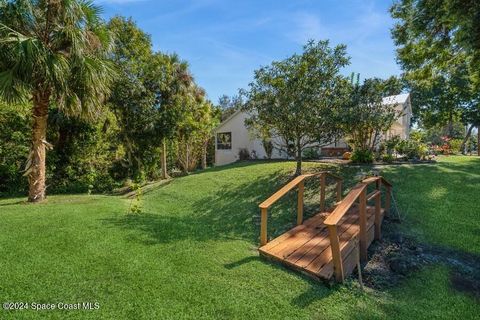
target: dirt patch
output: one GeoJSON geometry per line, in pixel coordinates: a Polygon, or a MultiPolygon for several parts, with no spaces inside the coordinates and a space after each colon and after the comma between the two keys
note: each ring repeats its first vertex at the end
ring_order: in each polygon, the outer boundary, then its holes
{"type": "Polygon", "coordinates": [[[452,269],[450,278],[452,288],[471,295],[480,299],[480,256],[439,247],[434,247],[419,243],[414,239],[396,231],[398,222],[386,220],[383,226],[383,240],[372,243],[369,249],[369,261],[363,267],[362,273],[365,286],[379,290],[384,290],[398,285],[402,281],[425,266],[432,264],[444,264],[452,269]]]}

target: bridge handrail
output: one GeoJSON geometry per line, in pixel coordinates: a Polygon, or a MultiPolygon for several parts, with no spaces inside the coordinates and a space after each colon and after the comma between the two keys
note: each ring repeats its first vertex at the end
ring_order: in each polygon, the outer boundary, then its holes
{"type": "Polygon", "coordinates": [[[330,177],[337,181],[337,201],[341,201],[342,185],[343,178],[327,171],[324,171],[316,173],[299,175],[285,185],[264,201],[258,206],[261,210],[261,223],[260,242],[262,246],[268,242],[267,237],[267,210],[276,202],[283,197],[283,196],[296,187],[298,187],[297,208],[297,224],[300,225],[303,221],[303,207],[304,185],[304,180],[311,177],[320,177],[320,185],[321,189],[320,194],[320,207],[321,211],[324,211],[325,203],[325,191],[326,177],[330,177]]]}

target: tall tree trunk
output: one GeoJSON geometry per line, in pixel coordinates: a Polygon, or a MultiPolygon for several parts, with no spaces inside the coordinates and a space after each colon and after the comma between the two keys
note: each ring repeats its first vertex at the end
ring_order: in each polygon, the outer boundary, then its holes
{"type": "Polygon", "coordinates": [[[185,148],[186,146],[185,164],[184,169],[184,173],[188,174],[189,170],[189,145],[187,141],[185,148]]]}
{"type": "Polygon", "coordinates": [[[477,155],[480,156],[480,125],[478,126],[477,127],[477,155]]]}
{"type": "Polygon", "coordinates": [[[167,171],[167,155],[166,140],[164,137],[162,140],[162,144],[161,163],[161,178],[164,179],[168,179],[170,178],[167,171]]]}
{"type": "Polygon", "coordinates": [[[47,144],[46,137],[49,99],[50,93],[48,92],[38,92],[33,95],[33,114],[32,137],[32,142],[30,159],[31,161],[30,165],[27,169],[29,172],[28,178],[29,182],[29,189],[28,202],[39,202],[45,200],[46,190],[46,148],[47,144]]]}
{"type": "Polygon", "coordinates": [[[300,140],[297,140],[296,155],[296,167],[295,176],[297,176],[301,175],[302,171],[302,151],[301,147],[300,140]]]}
{"type": "Polygon", "coordinates": [[[205,142],[204,143],[202,149],[202,155],[201,166],[204,171],[207,167],[207,156],[208,140],[205,142]]]}
{"type": "Polygon", "coordinates": [[[470,137],[473,129],[474,127],[474,125],[470,125],[466,133],[466,135],[463,140],[459,151],[463,154],[465,155],[466,153],[466,147],[465,149],[466,143],[470,137]]]}
{"type": "Polygon", "coordinates": [[[448,125],[448,129],[447,129],[448,131],[447,136],[450,138],[454,137],[453,136],[453,113],[454,112],[450,111],[449,116],[448,125]]]}

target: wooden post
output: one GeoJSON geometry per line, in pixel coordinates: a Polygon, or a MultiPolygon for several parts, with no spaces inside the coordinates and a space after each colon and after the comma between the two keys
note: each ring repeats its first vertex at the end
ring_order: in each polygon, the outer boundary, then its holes
{"type": "Polygon", "coordinates": [[[365,188],[362,192],[359,197],[359,213],[360,235],[360,254],[362,261],[366,261],[368,257],[367,250],[368,249],[367,244],[367,228],[366,207],[367,203],[366,198],[366,192],[367,188],[365,186],[365,188]]]}
{"type": "Polygon", "coordinates": [[[304,196],[304,181],[301,181],[298,186],[297,205],[297,225],[298,225],[302,224],[303,220],[303,216],[304,196]]]}
{"type": "Polygon", "coordinates": [[[361,265],[360,261],[359,246],[358,238],[356,236],[354,241],[355,249],[354,247],[355,255],[356,260],[358,277],[360,286],[363,292],[364,289],[362,275],[361,265]]]}
{"type": "Polygon", "coordinates": [[[377,193],[379,194],[375,197],[375,238],[376,240],[380,240],[381,238],[381,225],[382,221],[381,212],[381,193],[377,193]]]}
{"type": "Polygon", "coordinates": [[[390,186],[386,186],[386,190],[385,205],[385,214],[387,217],[390,213],[391,201],[391,188],[390,186]]]}
{"type": "Polygon", "coordinates": [[[320,175],[320,212],[324,212],[325,210],[325,187],[326,177],[324,173],[320,175]]]}
{"type": "Polygon", "coordinates": [[[337,202],[340,202],[342,199],[342,180],[338,180],[337,183],[336,188],[337,198],[337,202]]]}
{"type": "Polygon", "coordinates": [[[261,225],[260,240],[261,246],[267,244],[267,208],[262,208],[261,211],[261,225]]]}
{"type": "Polygon", "coordinates": [[[343,282],[344,278],[343,263],[341,255],[339,239],[337,231],[337,226],[335,225],[329,225],[328,228],[329,232],[332,255],[334,265],[334,269],[335,277],[338,282],[343,282]]]}

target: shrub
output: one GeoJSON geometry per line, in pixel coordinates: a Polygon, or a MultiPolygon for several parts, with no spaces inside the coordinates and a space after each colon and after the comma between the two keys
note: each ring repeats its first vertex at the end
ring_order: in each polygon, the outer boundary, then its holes
{"type": "Polygon", "coordinates": [[[428,152],[428,148],[426,144],[420,142],[415,140],[401,140],[398,144],[396,150],[397,148],[397,152],[403,155],[409,159],[423,159],[427,156],[428,152]]]}
{"type": "Polygon", "coordinates": [[[358,149],[353,151],[351,158],[352,162],[359,163],[372,163],[374,159],[374,155],[372,151],[368,150],[364,150],[358,149]]]}
{"type": "Polygon", "coordinates": [[[15,194],[23,192],[27,190],[27,179],[23,176],[25,164],[29,153],[30,145],[30,108],[23,106],[8,106],[0,105],[0,197],[4,194],[15,194]]]}
{"type": "Polygon", "coordinates": [[[394,156],[391,154],[383,154],[382,157],[382,161],[386,163],[392,163],[394,160],[394,156]]]}
{"type": "Polygon", "coordinates": [[[395,151],[401,140],[399,136],[394,136],[384,142],[384,144],[385,150],[387,154],[392,155],[394,151],[395,151]]]}
{"type": "Polygon", "coordinates": [[[238,153],[239,159],[240,161],[247,160],[251,159],[250,158],[250,154],[248,150],[249,149],[243,148],[242,147],[239,151],[239,155],[238,153]]]}
{"type": "Polygon", "coordinates": [[[452,153],[457,153],[462,151],[460,149],[462,145],[463,140],[461,139],[451,139],[449,142],[450,148],[452,153]]]}
{"type": "Polygon", "coordinates": [[[266,155],[267,159],[271,159],[273,151],[273,146],[274,148],[272,141],[269,139],[263,139],[262,142],[262,144],[264,148],[266,155]]]}
{"type": "Polygon", "coordinates": [[[320,156],[319,152],[317,148],[313,148],[309,147],[311,148],[306,148],[303,152],[303,158],[306,159],[318,159],[320,156]]]}

